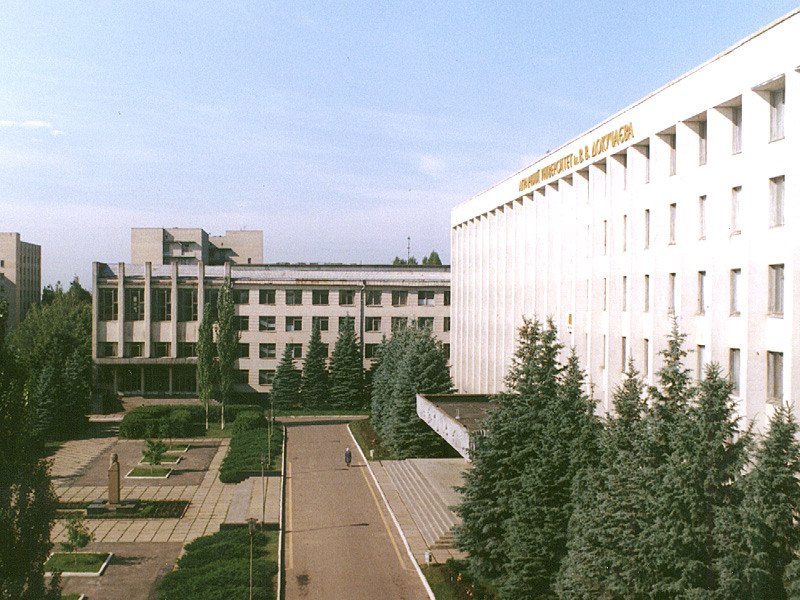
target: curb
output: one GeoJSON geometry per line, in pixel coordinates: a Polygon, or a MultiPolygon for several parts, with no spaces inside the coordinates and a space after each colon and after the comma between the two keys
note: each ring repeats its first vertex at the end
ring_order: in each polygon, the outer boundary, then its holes
{"type": "Polygon", "coordinates": [[[411,550],[407,539],[378,481],[373,471],[360,446],[352,433],[348,422],[347,428],[350,436],[355,446],[358,450],[383,501],[402,540],[408,556],[414,566],[417,573],[427,593],[430,600],[436,600],[435,596],[428,582],[414,556],[411,550]]]}
{"type": "Polygon", "coordinates": [[[284,570],[283,566],[285,549],[284,545],[285,539],[284,533],[285,527],[285,517],[284,506],[286,490],[286,471],[287,457],[286,453],[287,439],[287,428],[284,427],[282,454],[281,479],[280,507],[279,512],[279,522],[278,526],[279,530],[278,567],[278,578],[276,594],[277,600],[283,600],[284,596],[284,570]]]}

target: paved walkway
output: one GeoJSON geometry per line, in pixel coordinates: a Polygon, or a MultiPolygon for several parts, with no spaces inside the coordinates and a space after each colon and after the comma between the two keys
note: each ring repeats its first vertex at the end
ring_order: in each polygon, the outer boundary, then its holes
{"type": "Polygon", "coordinates": [[[261,477],[251,477],[235,485],[225,521],[226,524],[246,524],[249,518],[254,518],[258,521],[275,525],[280,524],[280,506],[281,480],[280,476],[272,476],[263,478],[263,487],[261,477]]]}
{"type": "Polygon", "coordinates": [[[348,469],[344,464],[343,457],[345,446],[353,446],[346,424],[299,424],[288,426],[285,563],[287,600],[344,599],[352,600],[384,598],[396,600],[428,599],[428,595],[380,497],[357,451],[353,452],[353,465],[348,469]]]}
{"type": "Polygon", "coordinates": [[[87,439],[73,440],[65,442],[54,455],[51,470],[51,477],[57,486],[61,480],[79,476],[88,466],[91,462],[106,451],[117,442],[117,437],[109,435],[108,437],[95,437],[87,439]]]}
{"type": "MultiPolygon", "coordinates": [[[[156,486],[140,485],[122,487],[123,498],[140,499],[177,499],[190,500],[191,504],[181,519],[90,519],[86,521],[94,534],[96,542],[178,542],[187,543],[198,537],[217,532],[227,513],[235,486],[222,484],[218,478],[218,470],[229,446],[229,440],[223,439],[200,485],[194,486],[156,486]]],[[[107,488],[94,486],[73,486],[64,485],[56,487],[56,493],[62,501],[84,501],[107,497],[107,488]]],[[[65,521],[56,521],[51,537],[54,542],[65,541],[65,521]]]]}

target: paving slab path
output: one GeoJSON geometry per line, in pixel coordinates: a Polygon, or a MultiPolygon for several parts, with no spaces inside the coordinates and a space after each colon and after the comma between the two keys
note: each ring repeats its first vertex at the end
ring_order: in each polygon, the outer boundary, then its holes
{"type": "Polygon", "coordinates": [[[337,598],[373,600],[379,598],[398,600],[428,599],[427,594],[411,560],[405,552],[401,539],[360,456],[353,446],[346,424],[300,424],[287,427],[286,543],[285,550],[286,600],[327,600],[337,598]],[[352,467],[345,466],[343,457],[346,446],[354,450],[352,467]]]}

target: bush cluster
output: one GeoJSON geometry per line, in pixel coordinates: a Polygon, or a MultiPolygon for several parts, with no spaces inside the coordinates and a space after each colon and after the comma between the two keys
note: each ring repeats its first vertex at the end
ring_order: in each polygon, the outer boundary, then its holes
{"type": "MultiPolygon", "coordinates": [[[[268,429],[263,427],[234,433],[231,439],[229,449],[220,468],[219,477],[223,483],[235,483],[260,473],[262,454],[266,458],[268,454],[268,429]]],[[[265,465],[265,469],[270,470],[275,469],[279,463],[283,434],[283,427],[277,422],[273,428],[271,444],[271,465],[265,465]]]]}
{"type": "MultiPolygon", "coordinates": [[[[204,407],[197,405],[150,405],[139,407],[127,413],[120,426],[120,436],[129,439],[162,438],[180,438],[202,436],[204,431],[204,407]]],[[[235,420],[239,414],[244,413],[262,412],[259,407],[251,405],[232,405],[226,407],[226,417],[231,420],[235,420]]],[[[219,419],[220,405],[210,405],[209,410],[209,419],[219,419]]]]}
{"type": "MultiPolygon", "coordinates": [[[[215,534],[198,538],[186,547],[185,553],[178,562],[177,569],[165,575],[158,585],[158,597],[174,600],[188,599],[195,600],[216,600],[220,598],[249,598],[249,531],[245,528],[222,530],[215,534]]],[[[263,582],[268,579],[273,580],[278,571],[275,559],[277,544],[277,534],[273,532],[257,531],[253,533],[253,580],[260,583],[253,587],[253,599],[272,600],[275,596],[272,585],[266,590],[263,582]]]]}
{"type": "Polygon", "coordinates": [[[242,433],[246,431],[267,427],[267,422],[261,411],[244,411],[238,413],[234,422],[232,431],[234,435],[242,433]]]}

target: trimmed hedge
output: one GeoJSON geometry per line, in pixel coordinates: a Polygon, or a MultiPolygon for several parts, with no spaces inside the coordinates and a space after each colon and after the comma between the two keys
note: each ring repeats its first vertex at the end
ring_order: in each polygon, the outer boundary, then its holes
{"type": "MultiPolygon", "coordinates": [[[[195,405],[166,405],[151,405],[138,407],[127,413],[120,426],[120,437],[131,439],[200,437],[204,435],[205,410],[203,406],[195,405]]],[[[226,407],[226,419],[234,421],[240,413],[263,413],[259,406],[247,405],[230,405],[226,407]]],[[[209,405],[209,419],[213,421],[219,420],[221,407],[217,405],[209,405]]]]}
{"type": "MultiPolygon", "coordinates": [[[[237,483],[251,476],[256,476],[260,474],[262,452],[266,459],[267,453],[267,428],[258,428],[236,433],[232,436],[229,448],[220,468],[219,475],[220,481],[224,483],[237,483]]],[[[271,465],[265,465],[265,470],[272,471],[278,468],[282,450],[283,426],[275,422],[271,443],[271,465]]]]}
{"type": "Polygon", "coordinates": [[[260,428],[266,428],[268,424],[261,411],[243,411],[238,414],[234,422],[232,431],[233,435],[260,428]]]}
{"type": "MultiPolygon", "coordinates": [[[[198,538],[187,546],[184,555],[179,559],[176,570],[166,574],[158,585],[158,598],[202,600],[217,600],[221,598],[249,598],[249,533],[247,527],[222,530],[212,535],[198,538]]],[[[257,530],[253,534],[253,581],[260,583],[253,586],[253,599],[270,600],[275,599],[274,580],[277,573],[277,533],[257,530]],[[267,590],[262,582],[272,580],[274,585],[267,590]]]]}

